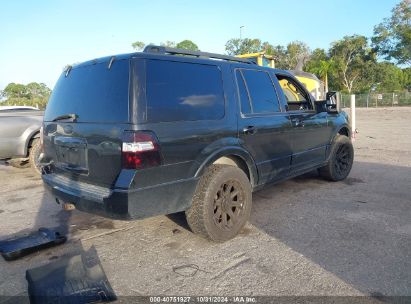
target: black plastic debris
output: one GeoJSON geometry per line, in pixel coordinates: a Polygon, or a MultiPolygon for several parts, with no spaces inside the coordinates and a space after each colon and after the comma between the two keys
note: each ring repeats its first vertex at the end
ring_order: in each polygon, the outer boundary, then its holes
{"type": "Polygon", "coordinates": [[[46,248],[62,244],[67,240],[66,236],[62,236],[59,232],[46,228],[40,228],[38,231],[27,236],[10,240],[0,241],[0,251],[5,260],[9,261],[14,260],[21,257],[36,251],[46,248]]]}
{"type": "MultiPolygon", "coordinates": [[[[96,253],[91,258],[89,252],[79,255],[62,259],[53,263],[26,271],[26,278],[28,282],[28,291],[31,303],[34,304],[46,303],[50,304],[55,303],[61,304],[109,302],[117,299],[117,298],[106,276],[96,253]]],[[[95,251],[93,247],[90,251],[95,251]]]]}

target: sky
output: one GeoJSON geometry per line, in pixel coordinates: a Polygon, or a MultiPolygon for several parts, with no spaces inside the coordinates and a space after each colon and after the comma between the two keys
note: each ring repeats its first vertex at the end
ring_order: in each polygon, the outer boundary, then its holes
{"type": "Polygon", "coordinates": [[[307,43],[311,49],[329,47],[331,43],[347,35],[359,34],[368,37],[372,36],[374,26],[390,15],[390,11],[401,0],[298,0],[294,1],[282,0],[250,1],[210,0],[206,1],[172,0],[145,1],[129,0],[37,0],[33,1],[15,0],[0,0],[0,91],[10,82],[26,84],[30,82],[44,82],[52,89],[65,64],[70,64],[108,55],[134,52],[130,44],[135,41],[158,44],[168,40],[177,42],[187,39],[194,41],[202,51],[225,53],[225,43],[232,38],[239,38],[241,25],[243,38],[257,38],[275,45],[285,45],[292,41],[298,40],[307,43]]]}

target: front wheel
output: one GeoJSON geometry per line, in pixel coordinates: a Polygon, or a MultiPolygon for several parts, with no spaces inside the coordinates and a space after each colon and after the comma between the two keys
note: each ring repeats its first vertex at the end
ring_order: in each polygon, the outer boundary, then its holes
{"type": "Polygon", "coordinates": [[[234,166],[220,165],[212,165],[205,173],[200,180],[193,198],[192,205],[186,212],[187,221],[190,227],[193,232],[211,240],[220,242],[228,240],[232,238],[238,234],[246,223],[250,216],[252,201],[252,193],[250,181],[242,170],[234,166]]]}
{"type": "Polygon", "coordinates": [[[351,170],[353,164],[354,156],[354,151],[353,146],[351,140],[346,136],[342,135],[338,135],[331,149],[330,155],[330,159],[327,165],[319,169],[320,175],[327,179],[331,181],[340,181],[345,179],[349,174],[351,170]]]}

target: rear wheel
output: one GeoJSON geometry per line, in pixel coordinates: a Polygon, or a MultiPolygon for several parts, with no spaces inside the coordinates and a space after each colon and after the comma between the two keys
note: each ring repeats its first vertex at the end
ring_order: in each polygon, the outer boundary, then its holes
{"type": "Polygon", "coordinates": [[[353,164],[354,156],[354,151],[352,143],[348,137],[343,135],[338,135],[331,150],[329,163],[325,166],[319,169],[320,175],[329,180],[334,181],[340,181],[345,179],[349,174],[351,170],[353,164]]]}
{"type": "Polygon", "coordinates": [[[249,218],[251,210],[252,200],[252,193],[250,183],[245,173],[237,167],[224,165],[212,165],[205,173],[199,182],[193,198],[192,205],[186,212],[187,221],[190,227],[193,232],[211,240],[220,242],[228,240],[237,235],[243,227],[249,218]]]}
{"type": "Polygon", "coordinates": [[[40,174],[41,174],[41,167],[39,162],[39,158],[41,153],[41,147],[40,140],[37,138],[36,138],[32,140],[32,142],[31,147],[29,153],[29,162],[32,169],[35,173],[40,174]]]}

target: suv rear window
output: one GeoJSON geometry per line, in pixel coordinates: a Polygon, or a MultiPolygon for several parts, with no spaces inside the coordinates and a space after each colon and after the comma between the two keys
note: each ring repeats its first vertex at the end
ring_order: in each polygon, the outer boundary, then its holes
{"type": "Polygon", "coordinates": [[[109,70],[107,62],[76,67],[73,68],[66,77],[64,72],[63,72],[54,88],[46,109],[44,120],[51,121],[58,116],[68,114],[78,114],[78,122],[96,122],[101,123],[128,122],[129,102],[128,92],[129,84],[129,60],[120,60],[113,62],[109,70]]]}
{"type": "Polygon", "coordinates": [[[147,121],[152,122],[187,121],[206,120],[215,120],[224,117],[224,97],[221,71],[217,66],[213,65],[198,64],[168,61],[158,60],[147,60],[146,73],[147,115],[147,121]]]}

